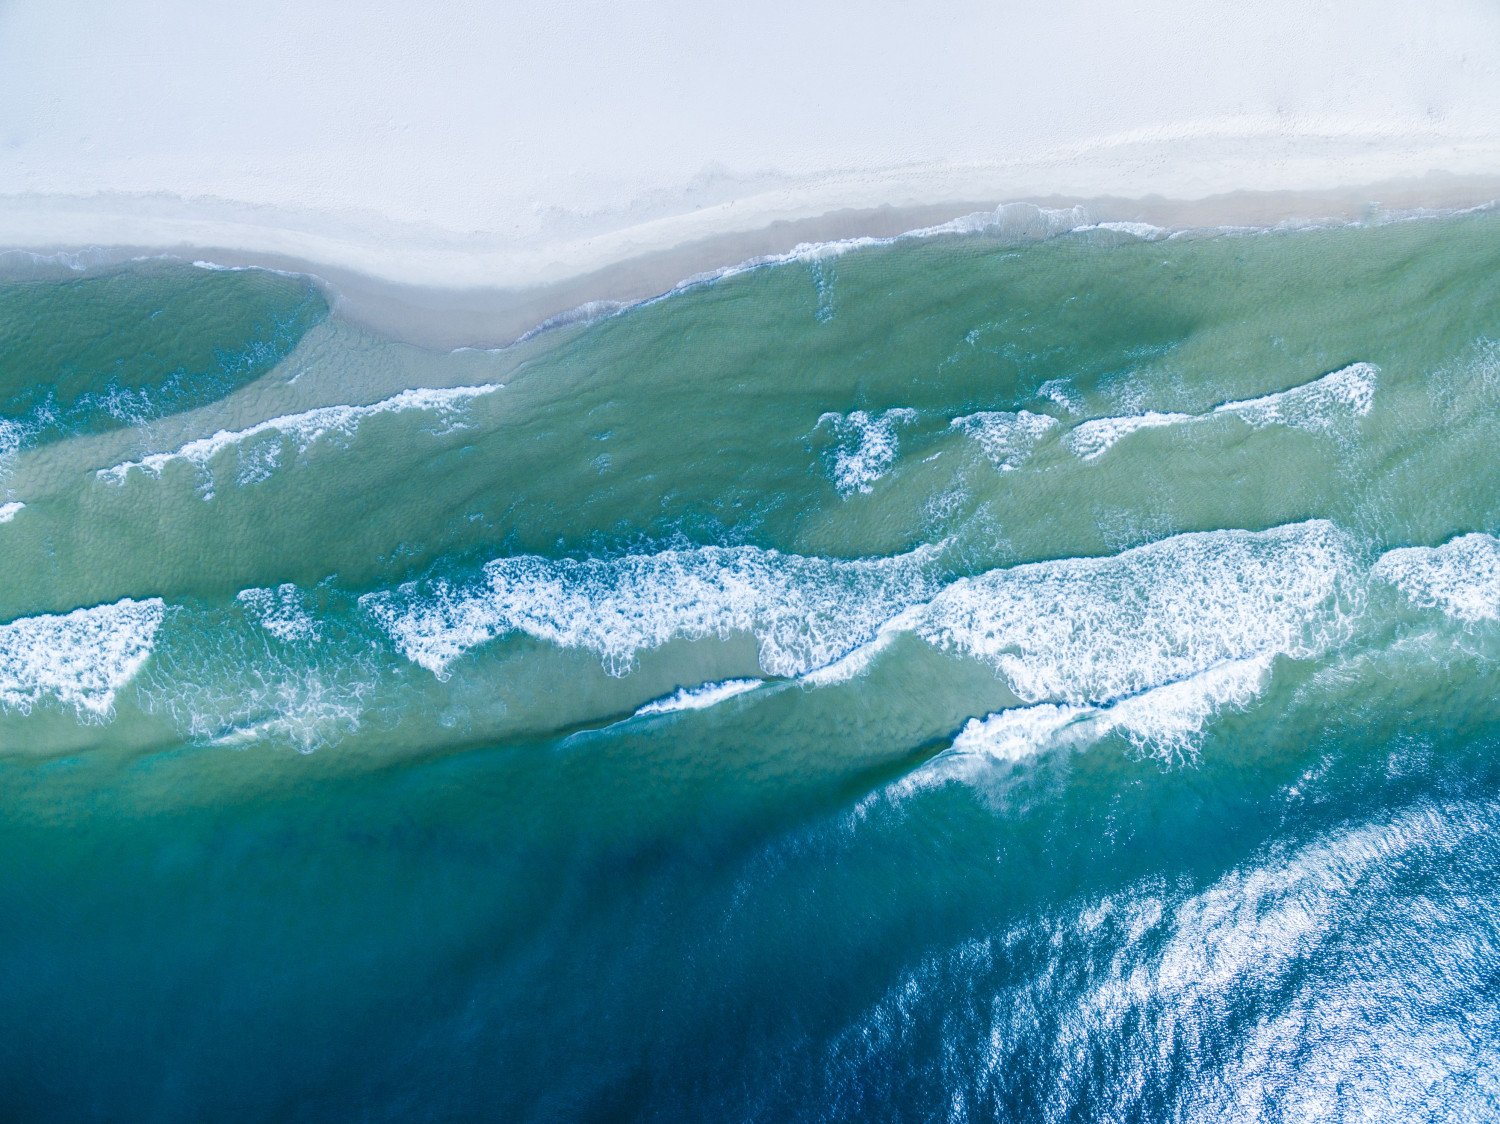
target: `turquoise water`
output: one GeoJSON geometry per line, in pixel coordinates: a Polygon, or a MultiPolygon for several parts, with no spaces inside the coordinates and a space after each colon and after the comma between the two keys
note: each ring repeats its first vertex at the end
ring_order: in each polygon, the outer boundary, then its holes
{"type": "Polygon", "coordinates": [[[501,351],[426,352],[344,322],[299,278],[161,263],[0,285],[0,552],[0,1116],[13,1120],[930,1119],[964,1120],[1483,1119],[1500,1115],[1500,710],[1500,286],[1500,217],[1486,213],[1374,225],[1182,237],[1092,228],[1029,243],[991,232],[821,253],[732,275],[501,351]]]}

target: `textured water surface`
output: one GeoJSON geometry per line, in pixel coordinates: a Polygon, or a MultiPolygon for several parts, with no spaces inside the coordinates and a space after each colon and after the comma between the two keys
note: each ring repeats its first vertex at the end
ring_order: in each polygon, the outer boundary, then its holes
{"type": "Polygon", "coordinates": [[[1384,224],[1198,236],[1091,228],[1026,242],[996,230],[791,256],[499,351],[426,352],[342,322],[300,278],[157,263],[0,285],[0,1116],[17,1120],[805,1119],[969,1120],[1486,1119],[1500,1114],[1500,459],[1500,219],[1485,213],[1384,224]]]}

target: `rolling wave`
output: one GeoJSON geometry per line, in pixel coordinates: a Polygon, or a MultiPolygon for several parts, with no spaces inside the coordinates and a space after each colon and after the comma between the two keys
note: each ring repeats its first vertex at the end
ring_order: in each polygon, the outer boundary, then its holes
{"type": "Polygon", "coordinates": [[[221,430],[210,436],[196,439],[168,452],[155,453],[96,471],[97,478],[110,483],[122,485],[133,471],[159,478],[171,464],[184,463],[197,469],[203,481],[201,491],[205,500],[214,497],[212,465],[227,450],[238,451],[237,484],[246,485],[266,480],[280,465],[288,442],[299,455],[320,440],[333,436],[350,437],[367,418],[406,411],[429,412],[450,423],[461,420],[464,411],[473,401],[502,389],[502,383],[439,389],[409,389],[367,406],[336,405],[275,417],[240,430],[221,430]]]}

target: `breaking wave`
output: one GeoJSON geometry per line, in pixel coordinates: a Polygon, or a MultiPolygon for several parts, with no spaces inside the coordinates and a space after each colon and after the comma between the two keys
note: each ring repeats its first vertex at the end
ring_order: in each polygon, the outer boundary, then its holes
{"type": "Polygon", "coordinates": [[[727,680],[703,684],[692,688],[682,688],[670,695],[644,704],[635,713],[637,717],[709,708],[721,702],[753,690],[762,685],[764,680],[750,678],[727,680]]]}
{"type": "Polygon", "coordinates": [[[758,640],[762,670],[774,675],[797,675],[831,662],[874,636],[882,624],[906,606],[930,596],[936,587],[933,546],[885,559],[846,561],[791,555],[753,547],[706,547],[611,559],[553,560],[532,556],[498,559],[485,566],[485,583],[465,588],[443,582],[366,595],[359,601],[407,658],[444,678],[451,662],[472,648],[506,634],[521,633],[560,647],[594,650],[610,674],[623,675],[633,667],[638,652],[675,640],[750,634],[758,640]]]}

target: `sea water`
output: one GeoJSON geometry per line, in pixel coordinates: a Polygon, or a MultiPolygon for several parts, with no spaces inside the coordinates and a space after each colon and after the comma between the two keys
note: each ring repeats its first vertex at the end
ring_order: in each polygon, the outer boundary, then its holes
{"type": "Polygon", "coordinates": [[[0,1116],[12,1120],[967,1120],[1480,1119],[1500,1114],[1500,458],[1500,216],[1481,213],[1337,227],[1176,235],[1051,217],[1029,241],[992,226],[804,251],[680,287],[662,299],[564,324],[502,351],[427,352],[339,319],[305,279],[158,261],[0,284],[0,1116]]]}

